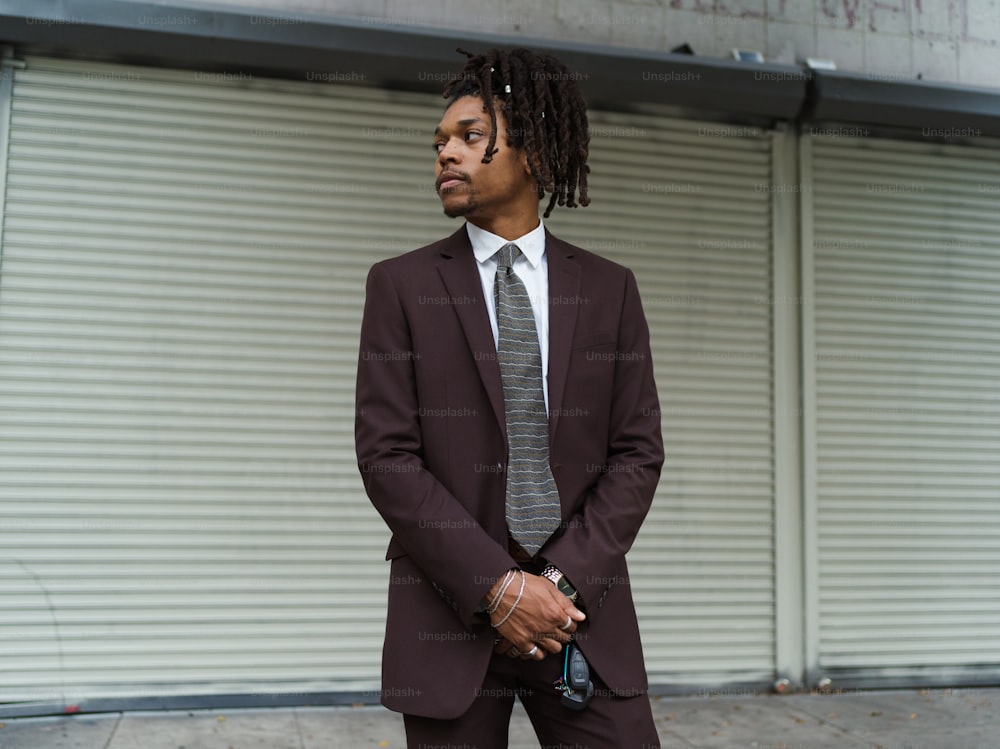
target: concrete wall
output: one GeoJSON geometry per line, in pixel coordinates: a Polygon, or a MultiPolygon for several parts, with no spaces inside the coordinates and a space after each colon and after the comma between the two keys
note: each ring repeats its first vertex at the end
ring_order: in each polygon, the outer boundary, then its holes
{"type": "MultiPolygon", "coordinates": [[[[191,7],[232,7],[261,13],[260,23],[277,22],[268,16],[346,16],[372,24],[417,25],[523,37],[527,45],[533,39],[552,39],[664,51],[688,42],[700,56],[729,56],[733,47],[762,51],[769,61],[795,63],[810,57],[832,59],[841,70],[864,73],[881,80],[930,80],[1000,88],[1000,0],[210,0],[187,0],[191,7]]],[[[164,4],[180,4],[186,0],[155,0],[164,4]]]]}

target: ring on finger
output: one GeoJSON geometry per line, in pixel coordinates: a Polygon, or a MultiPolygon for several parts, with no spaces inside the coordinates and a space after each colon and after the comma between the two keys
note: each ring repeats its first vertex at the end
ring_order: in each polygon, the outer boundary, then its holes
{"type": "Polygon", "coordinates": [[[567,615],[567,619],[566,623],[559,628],[563,631],[569,631],[572,626],[572,620],[571,616],[567,615]]]}
{"type": "Polygon", "coordinates": [[[520,653],[520,652],[516,646],[511,646],[511,647],[508,652],[508,654],[512,657],[516,657],[521,654],[520,653]]]}
{"type": "Polygon", "coordinates": [[[524,658],[531,658],[537,653],[539,649],[537,645],[533,645],[532,649],[522,654],[524,658]]]}

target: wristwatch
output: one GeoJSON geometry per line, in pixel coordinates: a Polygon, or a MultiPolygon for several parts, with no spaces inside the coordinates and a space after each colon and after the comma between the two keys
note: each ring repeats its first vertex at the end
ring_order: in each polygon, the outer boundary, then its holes
{"type": "Polygon", "coordinates": [[[564,574],[554,565],[549,564],[542,570],[542,576],[548,579],[555,584],[556,588],[573,602],[576,603],[579,596],[578,592],[571,584],[564,574]]]}

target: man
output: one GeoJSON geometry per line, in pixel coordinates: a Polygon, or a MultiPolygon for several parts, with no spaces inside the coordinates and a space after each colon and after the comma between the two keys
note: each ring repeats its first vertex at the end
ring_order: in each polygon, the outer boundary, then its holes
{"type": "Polygon", "coordinates": [[[539,201],[548,192],[549,207],[587,205],[587,111],[573,75],[553,56],[517,49],[474,56],[444,91],[450,101],[434,133],[436,186],[446,214],[467,222],[448,238],[372,267],[368,281],[358,369],[356,439],[359,465],[369,497],[393,533],[387,554],[391,567],[383,672],[383,704],[403,713],[409,747],[505,747],[514,695],[521,698],[543,746],[600,749],[653,749],[659,746],[646,692],[647,684],[625,557],[649,508],[664,457],[646,323],[632,272],[550,235],[539,219],[539,201]]]}

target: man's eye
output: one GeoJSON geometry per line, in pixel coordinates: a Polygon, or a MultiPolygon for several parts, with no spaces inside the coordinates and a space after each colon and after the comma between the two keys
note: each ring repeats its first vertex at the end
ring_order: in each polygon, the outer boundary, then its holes
{"type": "Polygon", "coordinates": [[[467,131],[465,135],[466,140],[476,137],[482,137],[483,133],[476,131],[467,131]]]}

